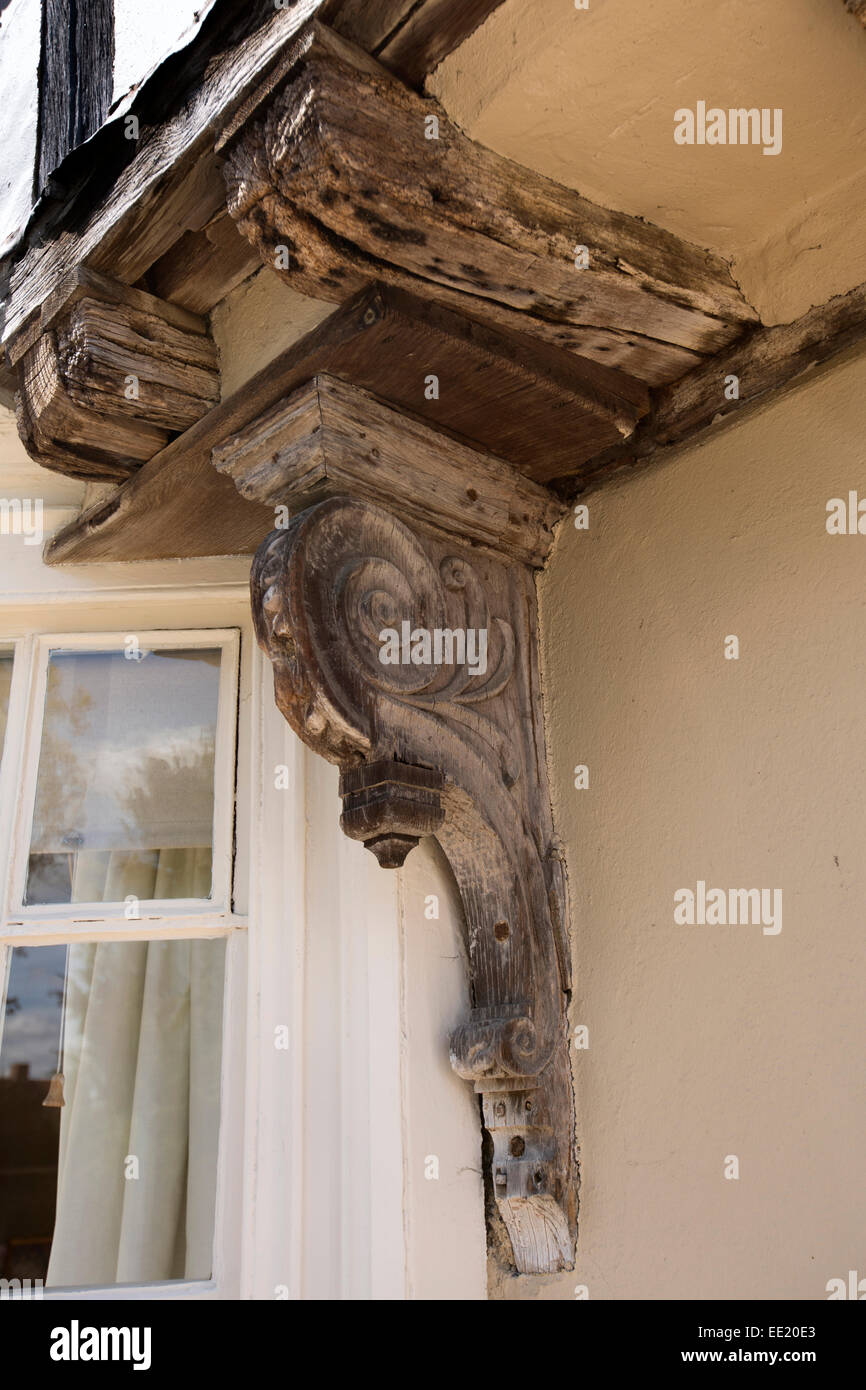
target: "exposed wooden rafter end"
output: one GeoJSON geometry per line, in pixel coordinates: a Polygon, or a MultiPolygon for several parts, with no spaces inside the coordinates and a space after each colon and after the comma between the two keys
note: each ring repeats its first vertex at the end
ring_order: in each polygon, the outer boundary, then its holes
{"type": "Polygon", "coordinates": [[[204,320],[144,292],[130,288],[84,267],[78,267],[7,344],[6,359],[17,368],[19,383],[17,406],[19,433],[27,451],[41,466],[79,478],[100,481],[125,478],[166,446],[171,438],[189,428],[216,403],[219,395],[218,356],[204,320]]]}

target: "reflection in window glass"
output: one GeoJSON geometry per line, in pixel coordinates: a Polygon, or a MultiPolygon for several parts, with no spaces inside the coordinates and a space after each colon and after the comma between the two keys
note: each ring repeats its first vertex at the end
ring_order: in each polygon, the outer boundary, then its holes
{"type": "Polygon", "coordinates": [[[225,941],[189,940],[77,944],[13,949],[0,1041],[0,1278],[42,1278],[48,1286],[79,1286],[210,1277],[214,1222],[225,941]]]}
{"type": "Polygon", "coordinates": [[[138,899],[207,898],[211,896],[215,733],[217,720],[220,650],[170,650],[146,651],[131,659],[122,652],[51,652],[48,667],[44,718],[25,898],[25,903],[122,902],[131,895],[138,899]]]}
{"type": "Polygon", "coordinates": [[[12,651],[0,651],[0,759],[3,752],[7,723],[13,664],[14,657],[12,651]]]}
{"type": "Polygon", "coordinates": [[[36,1279],[45,1277],[54,1220],[60,1121],[60,1109],[42,1107],[57,1061],[66,955],[66,946],[17,949],[13,951],[0,1040],[0,1278],[36,1279]]]}

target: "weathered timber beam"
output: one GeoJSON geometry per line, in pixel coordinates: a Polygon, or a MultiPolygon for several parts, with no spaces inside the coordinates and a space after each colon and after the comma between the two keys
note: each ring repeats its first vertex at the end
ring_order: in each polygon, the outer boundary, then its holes
{"type": "Polygon", "coordinates": [[[4,350],[0,347],[0,405],[7,409],[14,410],[15,406],[15,396],[17,388],[17,375],[6,359],[4,350]]]}
{"type": "Polygon", "coordinates": [[[165,447],[172,436],[184,431],[207,413],[219,397],[218,355],[202,318],[80,266],[6,347],[6,358],[19,372],[17,407],[19,433],[29,454],[44,467],[78,477],[97,480],[123,478],[165,447]]]}
{"type": "Polygon", "coordinates": [[[201,337],[207,335],[207,326],[201,317],[181,306],[166,302],[154,295],[137,289],[83,265],[77,265],[67,273],[22,329],[8,337],[5,348],[6,361],[12,367],[16,366],[31,347],[61,319],[67,318],[82,299],[97,300],[106,306],[114,306],[121,310],[137,311],[143,314],[157,313],[167,326],[201,337]]]}
{"type": "Polygon", "coordinates": [[[553,542],[553,528],[563,509],[547,492],[501,460],[468,447],[377,399],[373,394],[322,374],[257,418],[251,426],[215,447],[212,457],[216,470],[232,477],[244,498],[274,506],[285,506],[289,515],[346,490],[368,502],[391,505],[401,496],[400,514],[411,524],[434,527],[445,539],[457,532],[474,545],[492,548],[532,566],[543,566],[553,542]]]}
{"type": "Polygon", "coordinates": [[[111,102],[113,85],[114,35],[114,0],[43,0],[39,93],[37,191],[41,191],[66,154],[89,138],[105,119],[111,102]]]}
{"type": "Polygon", "coordinates": [[[641,384],[533,340],[468,321],[438,306],[389,287],[372,286],[341,307],[146,464],[109,500],[86,512],[51,541],[45,554],[49,563],[79,563],[116,558],[137,559],[253,552],[273,524],[273,511],[242,499],[234,487],[211,467],[212,449],[278,404],[311,377],[324,373],[356,385],[479,451],[502,457],[535,482],[569,470],[576,460],[593,456],[592,440],[611,440],[648,408],[649,394],[641,384]],[[430,398],[423,387],[428,372],[439,376],[440,395],[430,398]],[[600,376],[586,378],[587,365],[600,376]]]}
{"type": "Polygon", "coordinates": [[[198,314],[206,314],[230,292],[261,267],[260,257],[247,239],[242,236],[227,212],[223,211],[199,231],[188,231],[146,272],[145,282],[150,292],[198,314]]]}
{"type": "Polygon", "coordinates": [[[653,393],[653,407],[628,442],[603,451],[576,470],[570,477],[558,480],[557,491],[569,497],[591,484],[597,484],[614,471],[645,461],[662,449],[687,442],[712,426],[733,423],[751,406],[765,402],[773,393],[795,383],[811,368],[866,340],[866,284],[836,297],[788,324],[757,329],[747,339],[717,356],[672,385],[653,393]]]}
{"type": "MultiPolygon", "coordinates": [[[[179,112],[157,125],[143,124],[132,158],[121,170],[109,192],[103,189],[97,206],[42,244],[29,245],[11,259],[3,339],[17,331],[76,263],[86,263],[130,284],[138,281],[155,265],[155,277],[148,287],[165,298],[168,291],[195,312],[205,312],[258,264],[249,250],[244,257],[221,228],[212,236],[209,228],[224,213],[225,191],[213,150],[214,135],[264,80],[277,81],[298,31],[325,7],[325,0],[298,0],[267,15],[261,25],[215,57],[179,112]]],[[[366,0],[362,6],[346,4],[344,19],[350,28],[361,25],[365,43],[387,49],[389,40],[402,45],[396,69],[408,77],[435,63],[471,32],[494,6],[493,0],[441,5],[441,0],[427,0],[423,7],[398,1],[391,16],[366,0]]]]}
{"type": "Polygon", "coordinates": [[[357,0],[327,0],[319,17],[343,36],[373,54],[411,85],[420,86],[428,74],[467,38],[502,4],[503,0],[358,0],[357,0]]]}
{"type": "Polygon", "coordinates": [[[258,110],[251,99],[244,122],[231,122],[225,134],[230,211],[269,265],[303,293],[335,301],[374,278],[423,292],[462,312],[526,331],[656,385],[677,378],[700,359],[731,343],[756,318],[721,259],[639,219],[597,207],[576,193],[471,141],[431,99],[420,98],[359,50],[314,22],[299,39],[297,64],[280,87],[266,91],[258,110]],[[575,251],[587,247],[588,267],[577,269],[575,251]],[[438,121],[438,139],[425,138],[430,117],[438,121]]]}
{"type": "Polygon", "coordinates": [[[129,284],[134,283],[188,231],[199,231],[225,209],[225,192],[213,148],[215,135],[265,76],[290,51],[298,33],[319,8],[323,0],[297,0],[293,6],[273,11],[256,31],[217,57],[180,112],[163,124],[141,130],[134,154],[112,187],[81,224],[64,228],[43,245],[29,245],[10,267],[2,341],[17,333],[69,273],[69,267],[84,263],[129,284]]]}
{"type": "Polygon", "coordinates": [[[364,843],[384,868],[398,868],[423,835],[434,833],[452,866],[465,913],[472,1008],[449,1042],[452,1067],[481,1097],[484,1128],[489,1136],[489,1181],[520,1272],[538,1275],[572,1267],[576,1229],[576,1164],[566,1011],[570,979],[565,876],[553,829],[545,762],[533,571],[548,543],[549,498],[505,464],[496,465],[382,407],[374,398],[334,382],[301,386],[297,395],[219,446],[219,464],[244,492],[266,505],[287,497],[297,514],[264,540],[253,563],[250,593],[258,640],[273,664],[276,704],[306,745],[340,767],[344,832],[364,843]],[[469,492],[487,499],[484,545],[478,546],[479,508],[462,505],[469,492]]]}

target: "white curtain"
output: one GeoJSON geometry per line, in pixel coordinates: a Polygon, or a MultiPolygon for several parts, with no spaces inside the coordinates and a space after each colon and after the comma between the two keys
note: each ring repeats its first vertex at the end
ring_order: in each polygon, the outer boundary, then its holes
{"type": "MultiPolygon", "coordinates": [[[[63,1058],[65,1106],[61,1112],[57,1207],[47,1286],[96,1285],[211,1276],[213,1240],[225,943],[220,940],[181,940],[176,941],[91,943],[70,945],[63,1058]]],[[[129,852],[84,853],[77,857],[75,896],[91,901],[159,897],[160,876],[168,871],[186,876],[192,897],[203,878],[210,879],[210,851],[161,850],[156,866],[129,852]]]]}

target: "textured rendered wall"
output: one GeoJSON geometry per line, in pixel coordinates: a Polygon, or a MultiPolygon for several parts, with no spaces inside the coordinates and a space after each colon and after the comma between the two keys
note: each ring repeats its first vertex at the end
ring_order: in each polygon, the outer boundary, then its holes
{"type": "Polygon", "coordinates": [[[558,829],[568,848],[576,977],[573,1024],[589,1027],[589,1049],[573,1052],[582,1161],[579,1261],[575,1274],[545,1281],[498,1280],[498,1296],[573,1298],[576,1284],[586,1285],[591,1299],[827,1298],[826,1281],[862,1267],[866,1207],[862,1043],[866,964],[864,945],[866,752],[866,535],[827,535],[826,502],[866,488],[866,356],[828,371],[714,438],[588,498],[589,530],[563,525],[541,590],[549,749],[558,829]],[[782,930],[765,933],[761,925],[677,925],[673,893],[700,880],[709,887],[783,889],[782,930]],[[575,790],[573,768],[589,767],[589,789],[575,790]],[[724,658],[725,638],[739,636],[740,659],[724,658]],[[723,1176],[729,1155],[739,1159],[739,1179],[723,1176]]]}
{"type": "Polygon", "coordinates": [[[735,277],[766,323],[786,322],[866,279],[866,242],[853,231],[862,219],[866,182],[862,150],[866,116],[861,98],[866,74],[866,47],[860,27],[841,0],[650,0],[592,0],[580,11],[568,0],[508,0],[434,74],[430,85],[452,117],[476,140],[573,188],[600,205],[639,215],[731,260],[735,277]],[[681,146],[673,141],[674,111],[701,101],[726,107],[780,108],[784,112],[782,153],[770,158],[753,146],[681,146]]]}

